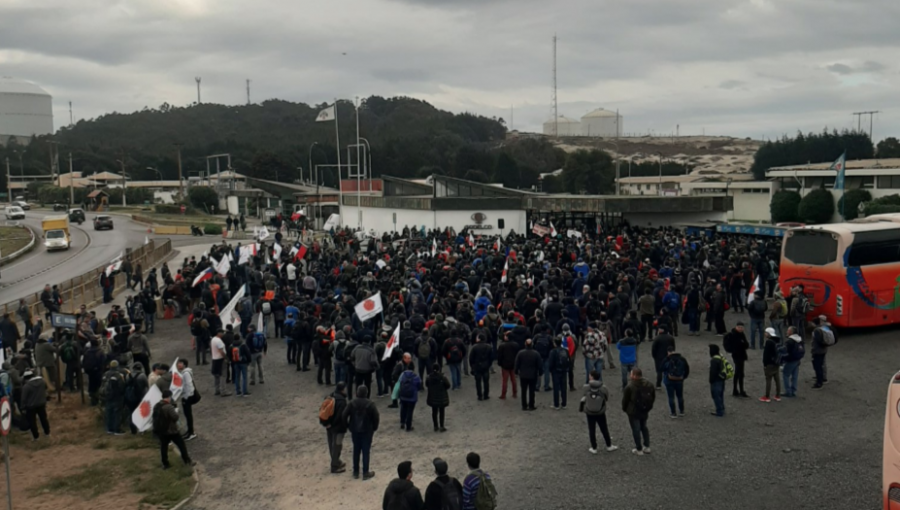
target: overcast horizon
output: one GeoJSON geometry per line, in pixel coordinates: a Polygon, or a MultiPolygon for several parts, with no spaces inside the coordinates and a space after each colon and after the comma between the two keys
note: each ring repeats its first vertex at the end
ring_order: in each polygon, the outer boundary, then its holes
{"type": "Polygon", "coordinates": [[[895,57],[900,47],[900,33],[892,25],[900,16],[900,1],[866,0],[850,3],[833,0],[633,0],[628,2],[569,0],[551,3],[527,0],[346,0],[339,5],[281,0],[153,0],[114,1],[0,0],[0,75],[32,81],[53,95],[55,127],[69,123],[68,102],[72,100],[76,121],[113,112],[127,113],[167,103],[183,107],[196,101],[195,76],[200,76],[203,103],[245,104],[245,79],[251,79],[251,101],[278,99],[315,104],[372,95],[416,97],[448,111],[503,117],[510,128],[540,132],[542,123],[552,118],[552,36],[558,35],[558,113],[574,119],[597,107],[621,111],[625,134],[672,134],[679,124],[681,134],[771,138],[793,133],[857,127],[856,111],[881,110],[874,120],[874,140],[900,135],[900,69],[895,57]]]}

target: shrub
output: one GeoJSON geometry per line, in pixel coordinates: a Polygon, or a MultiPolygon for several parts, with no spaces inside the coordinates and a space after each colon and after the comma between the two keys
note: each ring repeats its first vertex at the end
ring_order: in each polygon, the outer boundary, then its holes
{"type": "Polygon", "coordinates": [[[886,204],[882,204],[871,202],[866,205],[865,211],[865,215],[868,216],[879,214],[896,213],[900,212],[900,205],[886,204]]]}
{"type": "Polygon", "coordinates": [[[770,204],[771,221],[774,223],[787,222],[798,222],[800,219],[798,212],[799,205],[801,201],[801,197],[798,192],[790,190],[779,190],[774,194],[770,204]]]}
{"type": "Polygon", "coordinates": [[[210,213],[214,208],[218,208],[219,200],[217,192],[213,188],[202,186],[192,186],[187,193],[191,204],[198,209],[210,213]]]}
{"type": "Polygon", "coordinates": [[[822,188],[818,188],[810,191],[801,201],[798,210],[799,215],[802,221],[809,224],[817,224],[826,223],[830,221],[835,211],[835,207],[833,195],[829,190],[822,188]]]}
{"type": "Polygon", "coordinates": [[[852,189],[845,192],[838,202],[838,212],[843,211],[845,220],[851,220],[856,218],[859,216],[859,212],[858,208],[860,203],[864,202],[868,202],[872,200],[871,194],[868,190],[862,189],[852,189]]]}
{"type": "Polygon", "coordinates": [[[208,235],[221,235],[223,226],[215,224],[204,224],[204,233],[208,235]]]}

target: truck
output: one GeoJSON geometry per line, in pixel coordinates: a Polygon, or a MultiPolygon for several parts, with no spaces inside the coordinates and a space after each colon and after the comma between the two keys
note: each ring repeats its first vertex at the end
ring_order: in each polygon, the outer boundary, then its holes
{"type": "Polygon", "coordinates": [[[62,250],[68,250],[71,243],[69,229],[69,219],[68,215],[57,215],[53,216],[48,216],[44,217],[42,223],[44,244],[47,251],[62,250]]]}

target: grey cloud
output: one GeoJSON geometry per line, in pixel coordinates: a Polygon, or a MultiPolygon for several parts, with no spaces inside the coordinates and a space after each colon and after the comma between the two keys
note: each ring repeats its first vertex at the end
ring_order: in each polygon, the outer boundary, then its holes
{"type": "Polygon", "coordinates": [[[720,83],[719,87],[726,90],[730,90],[738,88],[747,84],[743,81],[737,80],[727,80],[720,83]]]}
{"type": "Polygon", "coordinates": [[[851,67],[841,63],[838,63],[827,66],[828,70],[837,74],[846,75],[852,74],[855,71],[851,67]]]}
{"type": "Polygon", "coordinates": [[[842,63],[837,63],[827,66],[826,69],[834,73],[842,75],[848,75],[860,73],[877,73],[886,69],[886,66],[880,63],[873,61],[865,61],[863,64],[855,68],[842,63]]]}

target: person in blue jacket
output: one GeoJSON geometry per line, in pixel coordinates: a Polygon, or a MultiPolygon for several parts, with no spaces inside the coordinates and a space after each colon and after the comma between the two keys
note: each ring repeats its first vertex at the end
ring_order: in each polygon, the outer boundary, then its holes
{"type": "Polygon", "coordinates": [[[400,402],[400,414],[401,428],[409,432],[413,430],[412,421],[415,408],[418,398],[418,392],[423,389],[422,380],[415,371],[414,365],[411,362],[402,373],[398,380],[398,399],[400,402]]]}
{"type": "Polygon", "coordinates": [[[632,369],[636,366],[637,358],[637,350],[638,342],[634,335],[633,329],[626,329],[624,337],[616,344],[618,349],[621,367],[622,381],[622,387],[627,386],[628,381],[628,377],[632,369]]]}

